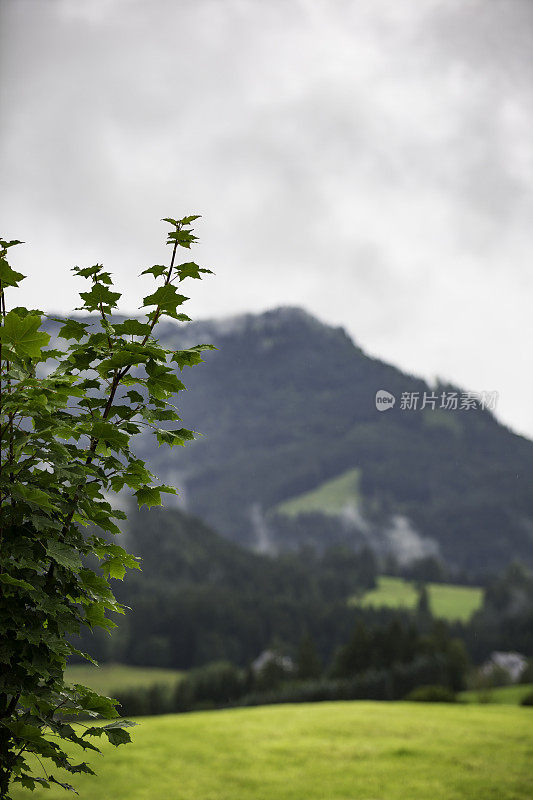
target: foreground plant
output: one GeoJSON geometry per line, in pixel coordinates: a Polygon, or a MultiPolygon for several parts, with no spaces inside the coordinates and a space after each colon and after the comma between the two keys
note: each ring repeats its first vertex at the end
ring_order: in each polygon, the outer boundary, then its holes
{"type": "Polygon", "coordinates": [[[117,718],[116,701],[98,695],[85,686],[64,683],[66,660],[73,654],[93,660],[70,643],[83,626],[111,629],[116,625],[107,615],[108,611],[125,613],[110,589],[109,578],[123,579],[127,568],[139,568],[138,560],[112,541],[125,514],[111,506],[108,493],[129,489],[136,497],[139,507],[161,505],[161,492],[177,493],[174,487],[159,485],[147,467],[130,449],[131,438],[148,427],[161,443],[174,447],[194,438],[193,431],[168,425],[181,420],[170,400],[184,387],[175,371],[201,362],[201,352],[212,345],[200,345],[179,351],[164,349],[153,334],[163,316],[182,322],[190,319],[178,310],[187,299],[176,286],[187,278],[198,279],[210,271],[192,262],[176,264],[178,247],[189,249],[196,240],[191,227],[196,215],[177,220],[165,218],[170,227],[167,242],[172,248],[170,263],[143,270],[157,281],[157,289],[143,300],[144,319],[132,318],[114,322],[111,316],[121,295],[113,290],[111,275],[100,265],[72,270],[91,284],[88,291],[79,294],[83,302],[80,311],[93,315],[89,320],[63,319],[58,336],[66,343],[59,349],[49,348],[50,335],[41,329],[43,312],[20,307],[8,308],[6,296],[24,277],[8,264],[9,249],[21,242],[0,240],[0,799],[8,798],[12,780],[30,789],[57,783],[69,790],[73,787],[49,773],[49,764],[71,773],[93,772],[86,762],[73,760],[73,744],[85,750],[99,750],[92,740],[103,735],[115,746],[130,741],[127,719],[99,725],[72,725],[73,718],[117,718]]]}

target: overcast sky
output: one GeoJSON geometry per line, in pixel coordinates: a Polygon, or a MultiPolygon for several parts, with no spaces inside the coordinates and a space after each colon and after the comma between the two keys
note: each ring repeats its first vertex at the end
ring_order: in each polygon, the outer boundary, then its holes
{"type": "Polygon", "coordinates": [[[498,418],[518,431],[533,437],[533,2],[527,0],[117,0],[0,0],[1,106],[0,165],[2,236],[25,240],[13,263],[29,276],[15,303],[69,313],[77,304],[78,282],[68,268],[104,261],[124,293],[123,308],[133,312],[150,286],[136,277],[141,269],[165,258],[162,217],[202,213],[195,259],[214,269],[217,276],[193,284],[188,312],[194,319],[263,310],[280,305],[300,305],[326,322],[345,326],[360,347],[415,374],[452,380],[468,390],[499,392],[498,418]]]}

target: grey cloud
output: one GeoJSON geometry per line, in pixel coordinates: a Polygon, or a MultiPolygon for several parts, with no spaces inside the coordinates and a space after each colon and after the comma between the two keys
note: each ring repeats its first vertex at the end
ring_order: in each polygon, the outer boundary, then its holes
{"type": "Polygon", "coordinates": [[[2,128],[0,162],[6,195],[1,207],[8,234],[30,241],[18,264],[40,282],[34,302],[66,311],[75,304],[75,283],[64,278],[66,266],[103,259],[125,286],[124,307],[136,308],[138,267],[164,258],[159,217],[191,211],[201,213],[202,255],[218,276],[195,290],[192,313],[207,317],[283,304],[301,304],[326,321],[346,325],[361,345],[412,370],[426,374],[448,370],[450,379],[468,381],[471,388],[499,388],[511,398],[507,413],[521,429],[533,430],[528,401],[518,399],[518,385],[533,393],[533,382],[517,362],[515,381],[488,353],[514,353],[523,335],[533,334],[524,306],[533,244],[530,227],[533,198],[532,6],[528,0],[423,0],[270,0],[198,0],[194,3],[172,0],[4,0],[2,6],[2,128]],[[490,346],[472,360],[474,330],[485,330],[490,346]],[[505,386],[476,385],[491,368],[505,386]],[[498,307],[506,324],[490,328],[498,307]],[[519,337],[514,329],[518,319],[527,327],[519,337]],[[509,275],[502,293],[501,269],[509,275]]]}

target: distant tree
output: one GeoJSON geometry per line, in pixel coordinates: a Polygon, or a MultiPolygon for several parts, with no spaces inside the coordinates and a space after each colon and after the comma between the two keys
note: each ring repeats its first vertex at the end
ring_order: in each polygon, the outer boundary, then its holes
{"type": "Polygon", "coordinates": [[[520,677],[519,683],[526,684],[533,683],[533,658],[529,658],[527,664],[520,677]]]}
{"type": "Polygon", "coordinates": [[[377,559],[373,550],[369,547],[365,547],[358,553],[359,559],[358,571],[359,579],[359,584],[369,590],[377,587],[378,568],[377,559]]]}
{"type": "Polygon", "coordinates": [[[332,669],[332,677],[339,678],[348,678],[368,668],[371,664],[372,655],[373,637],[362,620],[358,620],[350,638],[346,645],[340,648],[335,657],[332,669]]]}
{"type": "Polygon", "coordinates": [[[279,687],[285,681],[294,676],[293,673],[285,668],[280,658],[270,658],[255,674],[254,688],[259,691],[271,691],[279,687]]]}
{"type": "Polygon", "coordinates": [[[317,650],[315,642],[308,631],[302,637],[299,643],[296,658],[296,673],[298,678],[302,680],[306,680],[320,677],[322,670],[322,665],[317,650]]]}
{"type": "Polygon", "coordinates": [[[427,587],[425,583],[421,583],[418,588],[417,611],[418,615],[423,618],[428,618],[432,616],[431,611],[429,595],[427,587]]]}
{"type": "Polygon", "coordinates": [[[427,556],[412,563],[409,567],[404,570],[405,577],[411,580],[426,582],[445,582],[447,578],[447,571],[443,562],[434,556],[427,556]]]}
{"type": "Polygon", "coordinates": [[[388,667],[396,663],[400,663],[409,659],[406,650],[406,640],[408,635],[401,623],[399,619],[395,618],[389,622],[385,629],[382,639],[382,656],[380,660],[380,665],[388,667]]]}
{"type": "Polygon", "coordinates": [[[456,697],[453,690],[447,687],[438,685],[426,685],[417,688],[408,693],[404,700],[410,701],[427,702],[440,702],[451,703],[456,702],[456,697]]]}
{"type": "Polygon", "coordinates": [[[452,638],[446,649],[446,655],[449,683],[451,688],[455,691],[459,691],[465,688],[466,676],[470,666],[470,660],[465,646],[463,641],[457,638],[452,638]]]}

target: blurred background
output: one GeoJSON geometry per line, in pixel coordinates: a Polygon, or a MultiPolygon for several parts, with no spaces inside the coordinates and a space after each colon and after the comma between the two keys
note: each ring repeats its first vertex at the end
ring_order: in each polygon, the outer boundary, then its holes
{"type": "MultiPolygon", "coordinates": [[[[142,570],[113,583],[117,598],[130,609],[111,636],[86,629],[77,644],[104,665],[69,664],[66,676],[119,699],[122,714],[145,716],[134,746],[107,760],[94,784],[79,777],[86,798],[167,797],[199,798],[421,798],[531,797],[531,727],[520,704],[533,706],[533,313],[533,2],[526,0],[0,0],[0,161],[2,237],[26,242],[10,252],[13,267],[27,275],[14,303],[65,316],[78,307],[81,285],[68,269],[103,262],[122,293],[118,312],[135,315],[154,282],[140,270],[169,260],[162,218],[201,214],[193,228],[202,241],[184,256],[217,273],[185,284],[191,323],[163,319],[156,332],[163,345],[174,350],[209,341],[219,348],[180,375],[188,389],[176,397],[184,426],[205,435],[183,448],[157,447],[149,434],[137,437],[136,452],[164,483],[179,487],[178,500],[164,509],[140,509],[124,494],[112,498],[127,514],[118,540],[142,560],[142,570]],[[220,708],[274,704],[275,708],[215,711],[220,708]],[[436,702],[478,704],[444,709],[436,702]],[[381,701],[425,701],[425,707],[381,701]]],[[[44,320],[53,344],[61,344],[58,320],[44,320]]]]}

